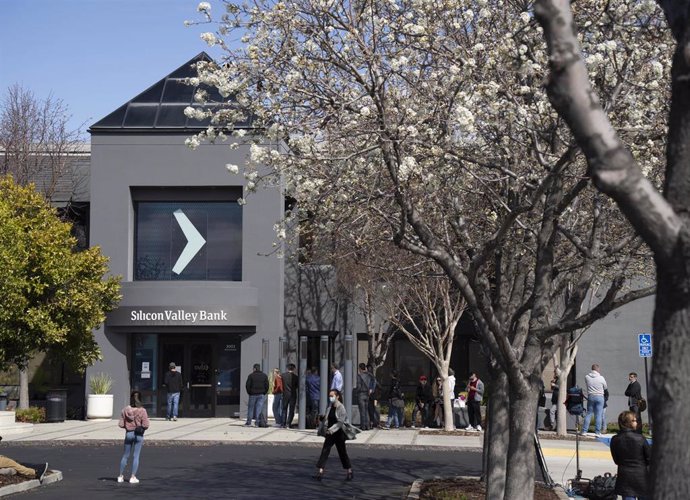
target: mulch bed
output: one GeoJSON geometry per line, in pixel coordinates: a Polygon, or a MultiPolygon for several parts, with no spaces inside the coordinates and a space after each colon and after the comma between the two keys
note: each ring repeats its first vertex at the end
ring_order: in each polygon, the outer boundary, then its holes
{"type": "Polygon", "coordinates": [[[17,474],[15,475],[10,475],[0,474],[0,487],[8,486],[9,485],[21,483],[32,480],[34,478],[29,478],[17,474]]]}
{"type": "MultiPolygon", "coordinates": [[[[419,498],[422,500],[484,500],[486,495],[485,484],[476,479],[462,478],[451,478],[426,481],[422,485],[419,498]]],[[[538,483],[535,486],[534,500],[559,500],[558,495],[552,490],[538,483]]]]}

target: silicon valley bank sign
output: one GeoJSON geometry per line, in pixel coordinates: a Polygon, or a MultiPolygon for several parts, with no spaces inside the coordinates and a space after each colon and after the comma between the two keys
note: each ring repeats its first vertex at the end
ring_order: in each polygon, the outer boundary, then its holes
{"type": "Polygon", "coordinates": [[[166,310],[159,312],[148,312],[141,310],[131,310],[130,315],[132,322],[143,321],[167,321],[192,323],[210,321],[220,321],[227,322],[228,318],[227,312],[223,310],[216,312],[201,310],[192,312],[182,309],[176,310],[166,310]]]}
{"type": "Polygon", "coordinates": [[[121,307],[109,313],[106,322],[106,326],[225,326],[256,325],[256,306],[233,306],[179,307],[146,306],[148,307],[121,307]]]}

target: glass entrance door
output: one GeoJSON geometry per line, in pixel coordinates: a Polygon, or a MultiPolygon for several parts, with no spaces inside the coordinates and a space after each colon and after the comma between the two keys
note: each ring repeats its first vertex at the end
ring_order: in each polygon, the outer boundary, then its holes
{"type": "Polygon", "coordinates": [[[211,368],[213,356],[213,346],[209,343],[192,343],[189,345],[190,367],[188,386],[189,400],[188,405],[189,417],[210,417],[214,416],[214,409],[213,372],[211,368]]]}
{"type": "MultiPolygon", "coordinates": [[[[213,417],[215,412],[214,381],[214,345],[213,341],[185,340],[161,340],[159,367],[161,371],[160,377],[161,383],[171,362],[175,363],[177,371],[181,372],[184,388],[180,396],[179,417],[213,417]]],[[[166,411],[167,397],[166,389],[162,389],[161,394],[158,415],[165,415],[166,411]]]]}

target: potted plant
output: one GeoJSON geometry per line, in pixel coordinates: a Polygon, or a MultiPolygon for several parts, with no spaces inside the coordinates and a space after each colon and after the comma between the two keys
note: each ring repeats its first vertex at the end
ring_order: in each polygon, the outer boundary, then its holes
{"type": "Polygon", "coordinates": [[[87,398],[87,419],[111,419],[113,414],[113,395],[109,393],[112,387],[112,378],[107,374],[99,373],[89,378],[89,385],[90,393],[87,398]]]}

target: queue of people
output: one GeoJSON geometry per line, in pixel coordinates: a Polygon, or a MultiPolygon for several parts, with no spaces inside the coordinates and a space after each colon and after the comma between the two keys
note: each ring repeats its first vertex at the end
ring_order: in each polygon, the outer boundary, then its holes
{"type": "MultiPolygon", "coordinates": [[[[388,418],[384,426],[379,421],[378,405],[382,395],[381,386],[370,367],[362,363],[359,367],[353,393],[360,417],[359,429],[351,425],[342,399],[343,378],[337,365],[331,364],[328,405],[325,414],[318,415],[320,395],[320,378],[316,367],[307,370],[305,384],[309,422],[325,440],[318,460],[315,479],[321,480],[325,473],[325,465],[331,449],[335,446],[346,474],[346,480],[352,480],[354,475],[345,442],[355,438],[357,433],[380,425],[384,429],[404,427],[406,398],[401,386],[399,373],[395,369],[390,372],[390,385],[385,393],[385,400],[388,404],[388,418]]],[[[621,413],[618,418],[620,432],[611,440],[611,452],[619,472],[615,491],[626,499],[644,498],[647,493],[647,471],[651,454],[650,446],[641,434],[642,424],[641,413],[646,405],[636,373],[631,372],[625,394],[628,398],[629,410],[621,413]]],[[[273,412],[277,427],[290,428],[294,415],[299,383],[295,364],[289,364],[285,373],[272,369],[271,380],[262,372],[259,364],[255,364],[246,382],[248,397],[247,425],[251,425],[253,419],[257,426],[263,416],[264,399],[270,388],[274,397],[273,412]]],[[[138,391],[132,391],[129,405],[122,409],[119,426],[125,430],[124,447],[117,482],[124,482],[125,471],[131,459],[130,483],[139,483],[137,475],[145,431],[149,428],[150,422],[138,391]]],[[[453,370],[449,369],[448,384],[454,411],[463,423],[455,426],[467,431],[482,431],[481,403],[485,393],[485,385],[474,371],[470,373],[463,393],[455,394],[456,378],[453,370]]],[[[411,427],[443,427],[443,379],[437,376],[431,383],[427,375],[421,374],[415,391],[411,417],[411,427]]],[[[595,431],[598,435],[606,426],[603,409],[608,398],[608,386],[595,363],[585,378],[588,405],[584,430],[594,419],[595,431]]],[[[177,420],[179,391],[182,384],[174,363],[170,363],[170,371],[163,381],[169,390],[166,420],[177,420]]],[[[554,426],[559,410],[557,403],[560,389],[556,372],[551,381],[552,398],[549,419],[554,426]]],[[[31,469],[19,464],[14,466],[19,473],[42,478],[47,469],[47,464],[31,469]]]]}

